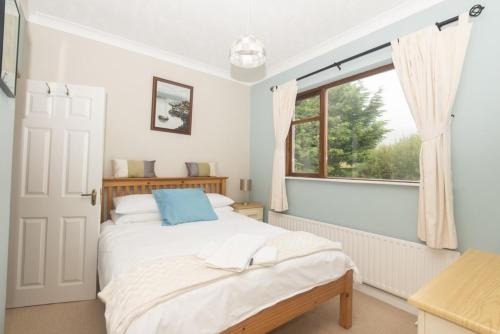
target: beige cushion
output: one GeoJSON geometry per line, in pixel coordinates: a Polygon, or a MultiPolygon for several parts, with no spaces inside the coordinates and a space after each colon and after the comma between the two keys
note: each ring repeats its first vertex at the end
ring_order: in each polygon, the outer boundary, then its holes
{"type": "Polygon", "coordinates": [[[145,178],[156,177],[154,170],[155,161],[133,160],[116,159],[112,161],[112,169],[113,177],[117,178],[126,177],[132,178],[135,177],[143,177],[145,178]]]}

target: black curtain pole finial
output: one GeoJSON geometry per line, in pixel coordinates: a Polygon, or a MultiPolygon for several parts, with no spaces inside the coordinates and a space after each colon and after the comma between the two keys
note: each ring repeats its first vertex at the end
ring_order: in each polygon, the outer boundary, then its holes
{"type": "Polygon", "coordinates": [[[479,4],[475,4],[469,11],[469,15],[472,17],[476,17],[479,16],[484,9],[485,7],[479,4]]]}

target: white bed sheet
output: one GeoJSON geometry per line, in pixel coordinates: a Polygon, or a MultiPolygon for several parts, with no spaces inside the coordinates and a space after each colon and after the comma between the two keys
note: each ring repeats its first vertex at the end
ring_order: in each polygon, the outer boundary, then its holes
{"type": "MultiPolygon", "coordinates": [[[[126,334],[179,333],[218,333],[276,303],[317,286],[341,277],[346,271],[354,266],[351,260],[341,251],[326,251],[280,263],[271,267],[245,272],[183,294],[156,306],[134,321],[126,334]]],[[[118,225],[108,222],[102,224],[99,245],[98,271],[101,290],[113,279],[142,262],[160,257],[195,254],[209,241],[222,241],[239,232],[272,237],[286,232],[286,230],[263,223],[234,212],[220,213],[218,221],[192,223],[173,226],[161,226],[160,222],[153,222],[118,225]]]]}

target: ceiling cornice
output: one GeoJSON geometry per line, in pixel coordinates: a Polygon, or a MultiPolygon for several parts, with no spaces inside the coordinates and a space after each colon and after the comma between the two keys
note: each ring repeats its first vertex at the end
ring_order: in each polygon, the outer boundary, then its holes
{"type": "Polygon", "coordinates": [[[27,17],[28,22],[36,24],[86,38],[148,56],[208,74],[249,86],[255,85],[272,77],[331,51],[396,22],[435,5],[445,0],[422,0],[418,1],[410,0],[404,3],[342,33],[334,36],[326,41],[284,61],[267,67],[266,77],[254,82],[245,82],[237,80],[231,77],[230,71],[206,64],[177,54],[153,47],[109,33],[83,25],[52,16],[41,13],[32,13],[27,17]]]}
{"type": "Polygon", "coordinates": [[[435,5],[445,0],[422,0],[418,1],[410,0],[402,4],[378,15],[367,21],[331,38],[326,41],[311,48],[301,53],[275,65],[269,66],[265,78],[251,84],[254,85],[266,80],[278,74],[293,68],[308,61],[332,51],[342,46],[368,35],[373,32],[383,28],[435,5]]]}
{"type": "Polygon", "coordinates": [[[228,71],[173,53],[157,48],[153,47],[109,33],[83,25],[52,16],[41,13],[33,13],[28,16],[27,21],[31,23],[68,33],[134,52],[155,58],[191,69],[245,85],[252,84],[233,79],[228,71]]]}

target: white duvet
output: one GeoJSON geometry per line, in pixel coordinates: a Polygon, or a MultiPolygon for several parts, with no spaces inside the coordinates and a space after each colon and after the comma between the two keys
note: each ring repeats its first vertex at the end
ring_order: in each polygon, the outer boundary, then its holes
{"type": "MultiPolygon", "coordinates": [[[[349,258],[340,251],[326,251],[280,263],[272,267],[246,272],[182,294],[155,307],[135,320],[128,329],[127,334],[168,333],[217,333],[282,300],[327,282],[337,279],[354,266],[349,258]]],[[[102,224],[99,248],[99,277],[101,289],[112,280],[143,262],[159,257],[197,254],[204,245],[211,241],[220,242],[237,233],[248,233],[271,237],[287,232],[285,230],[264,224],[237,213],[228,212],[219,214],[219,221],[192,223],[166,227],[157,222],[116,225],[109,222],[102,224]]]]}

